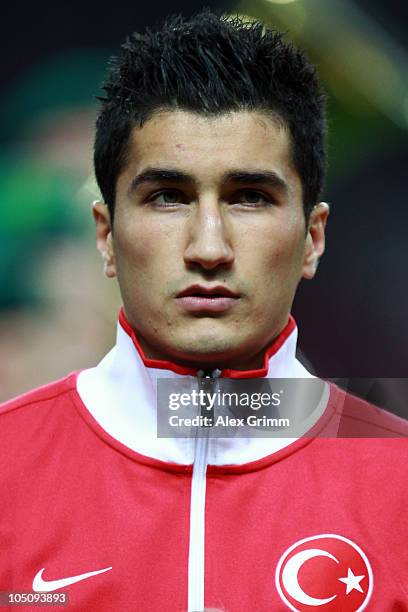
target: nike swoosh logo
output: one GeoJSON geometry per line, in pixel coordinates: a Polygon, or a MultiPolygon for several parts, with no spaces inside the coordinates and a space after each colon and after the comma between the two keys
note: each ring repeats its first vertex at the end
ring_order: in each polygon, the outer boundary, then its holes
{"type": "Polygon", "coordinates": [[[96,575],[103,573],[112,569],[112,566],[104,569],[90,572],[57,580],[45,581],[42,577],[45,568],[42,568],[36,575],[33,580],[32,588],[34,592],[49,592],[64,588],[65,587],[96,575]]]}

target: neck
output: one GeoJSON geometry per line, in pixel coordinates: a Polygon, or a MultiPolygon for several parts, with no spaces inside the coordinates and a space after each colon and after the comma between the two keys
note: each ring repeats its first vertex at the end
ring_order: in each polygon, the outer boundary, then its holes
{"type": "MultiPolygon", "coordinates": [[[[127,447],[145,456],[180,464],[190,464],[194,461],[196,438],[165,438],[157,436],[157,384],[160,379],[182,380],[185,375],[201,377],[198,370],[181,366],[167,361],[151,360],[142,355],[136,343],[137,339],[131,328],[125,329],[127,323],[122,319],[118,326],[116,345],[97,367],[82,371],[78,376],[77,387],[79,395],[87,409],[104,431],[127,447]]],[[[242,379],[259,377],[271,379],[293,378],[298,379],[313,378],[295,357],[297,332],[296,323],[291,319],[289,328],[280,334],[265,352],[264,359],[266,367],[255,370],[242,371],[229,369],[222,370],[220,378],[242,379]]],[[[253,438],[210,438],[208,463],[220,465],[240,464],[256,460],[282,448],[294,440],[279,437],[253,438]]],[[[320,414],[319,410],[309,418],[314,422],[320,414]]]]}
{"type": "Polygon", "coordinates": [[[145,366],[150,368],[170,370],[179,374],[196,375],[198,370],[211,370],[220,369],[223,377],[241,378],[260,377],[268,375],[269,361],[280,349],[286,341],[297,329],[296,324],[291,315],[286,325],[274,340],[268,345],[260,350],[254,355],[242,357],[236,357],[227,363],[222,361],[217,362],[205,361],[194,363],[180,359],[154,358],[147,355],[143,341],[136,333],[129,323],[122,308],[119,315],[119,322],[122,328],[131,339],[139,354],[145,366]]]}

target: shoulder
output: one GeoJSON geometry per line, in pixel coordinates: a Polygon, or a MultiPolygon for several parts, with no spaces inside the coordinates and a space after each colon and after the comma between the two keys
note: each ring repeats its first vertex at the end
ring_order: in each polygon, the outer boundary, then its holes
{"type": "Polygon", "coordinates": [[[16,473],[29,473],[37,460],[48,461],[52,453],[58,454],[76,434],[78,427],[78,414],[74,398],[76,391],[76,384],[77,372],[64,378],[28,392],[0,405],[0,429],[1,433],[0,456],[0,477],[3,483],[10,477],[12,481],[16,473]]]}
{"type": "Polygon", "coordinates": [[[333,403],[335,411],[339,418],[339,426],[338,437],[356,437],[401,438],[408,437],[408,421],[376,406],[339,388],[334,384],[330,382],[330,398],[333,403]]]}
{"type": "Polygon", "coordinates": [[[30,418],[51,408],[60,405],[68,400],[70,394],[76,389],[76,380],[78,373],[74,372],[66,377],[50,383],[25,393],[19,396],[0,404],[0,422],[3,426],[10,420],[18,420],[22,418],[30,418]]]}

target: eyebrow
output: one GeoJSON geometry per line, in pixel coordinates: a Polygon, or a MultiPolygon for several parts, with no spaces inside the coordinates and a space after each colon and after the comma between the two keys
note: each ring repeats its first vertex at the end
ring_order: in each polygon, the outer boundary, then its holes
{"type": "Polygon", "coordinates": [[[266,184],[277,188],[286,193],[289,191],[288,185],[284,179],[279,176],[280,175],[273,171],[258,171],[254,172],[244,171],[233,171],[224,175],[223,179],[232,182],[237,182],[243,184],[251,183],[252,184],[266,184]]]}
{"type": "MultiPolygon", "coordinates": [[[[159,182],[182,183],[194,184],[195,179],[192,175],[170,168],[155,168],[151,167],[143,171],[132,179],[128,192],[130,196],[141,184],[159,182]]],[[[264,184],[277,188],[287,194],[289,190],[288,183],[274,171],[251,171],[237,170],[225,173],[222,177],[223,182],[234,182],[242,184],[264,184]]]]}
{"type": "Polygon", "coordinates": [[[147,183],[159,182],[188,183],[194,183],[194,178],[190,175],[177,170],[171,169],[148,168],[136,176],[132,180],[128,190],[129,195],[141,185],[147,183]]]}

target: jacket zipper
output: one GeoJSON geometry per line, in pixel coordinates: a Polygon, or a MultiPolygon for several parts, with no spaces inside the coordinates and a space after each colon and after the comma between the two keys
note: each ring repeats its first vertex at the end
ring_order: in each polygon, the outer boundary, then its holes
{"type": "MultiPolygon", "coordinates": [[[[210,427],[201,428],[200,435],[196,435],[195,441],[193,471],[191,486],[190,519],[189,554],[188,573],[188,612],[201,612],[204,608],[204,584],[205,562],[205,511],[206,489],[206,476],[208,461],[209,437],[210,427]]],[[[197,374],[199,386],[202,386],[202,379],[212,379],[220,377],[221,371],[217,369],[210,373],[206,373],[201,369],[197,374]]],[[[202,411],[206,406],[201,406],[202,411]]]]}

